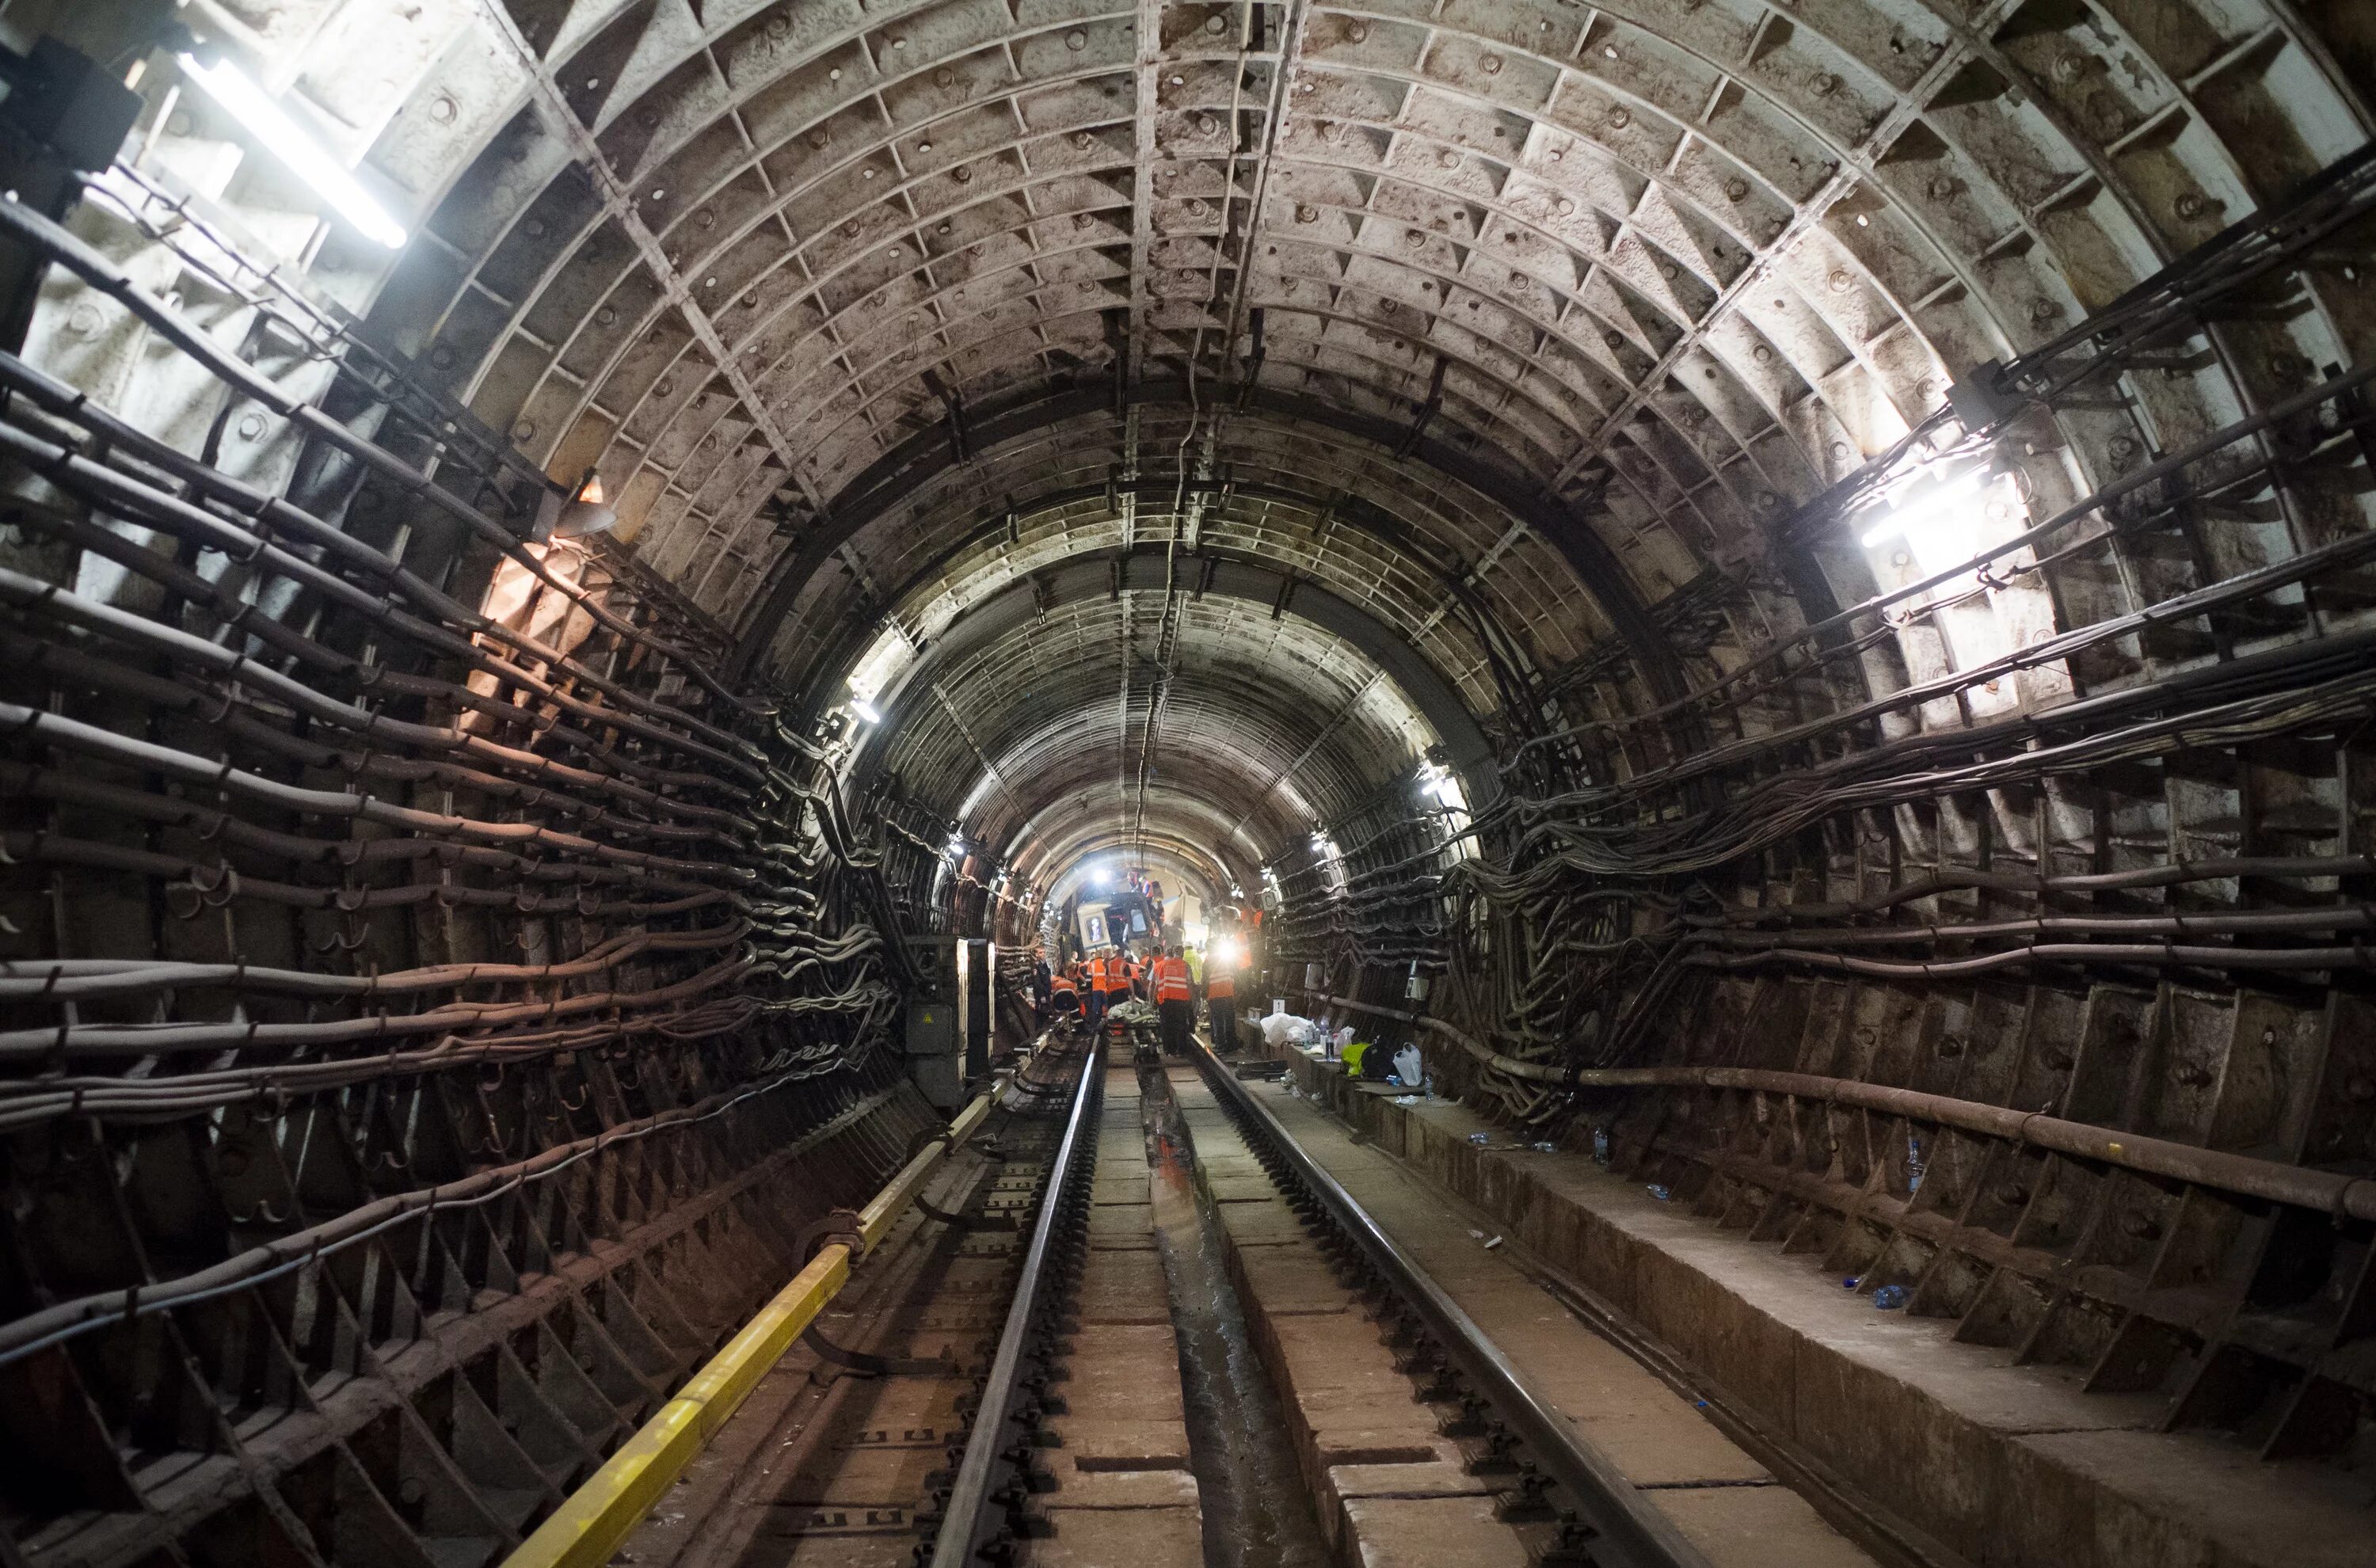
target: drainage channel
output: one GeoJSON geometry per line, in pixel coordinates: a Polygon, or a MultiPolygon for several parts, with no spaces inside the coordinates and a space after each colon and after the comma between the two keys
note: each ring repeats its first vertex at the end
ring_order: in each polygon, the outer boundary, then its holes
{"type": "Polygon", "coordinates": [[[1182,1383],[1192,1467],[1203,1501],[1203,1560],[1206,1568],[1326,1568],[1332,1560],[1303,1489],[1279,1483],[1299,1468],[1284,1404],[1253,1347],[1243,1307],[1227,1270],[1219,1228],[1209,1194],[1199,1181],[1194,1141],[1161,1068],[1140,1068],[1154,1224],[1170,1295],[1182,1383]]]}

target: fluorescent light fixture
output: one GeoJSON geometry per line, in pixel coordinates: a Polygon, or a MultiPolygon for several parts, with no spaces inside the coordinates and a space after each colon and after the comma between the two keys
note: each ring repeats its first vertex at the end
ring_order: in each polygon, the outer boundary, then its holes
{"type": "Polygon", "coordinates": [[[408,233],[343,166],[339,164],[269,96],[227,58],[205,64],[187,53],[176,57],[182,71],[238,122],[260,146],[282,161],[345,220],[366,237],[392,250],[404,246],[408,233]]]}
{"type": "Polygon", "coordinates": [[[1956,478],[1928,485],[1919,484],[1890,507],[1881,521],[1862,535],[1863,545],[1874,547],[1902,534],[1917,543],[1922,531],[1942,521],[1952,507],[1975,498],[1986,478],[1986,469],[1976,468],[1956,478]]]}
{"type": "Polygon", "coordinates": [[[1423,761],[1419,768],[1418,782],[1421,795],[1432,797],[1445,810],[1466,811],[1465,794],[1456,777],[1447,769],[1431,761],[1423,761]]]}
{"type": "Polygon", "coordinates": [[[1101,889],[1108,885],[1108,873],[1103,866],[1090,868],[1087,873],[1086,882],[1090,888],[1101,889]]]}
{"type": "Polygon", "coordinates": [[[853,694],[849,705],[857,717],[868,724],[878,724],[883,720],[880,712],[865,698],[853,694]]]}

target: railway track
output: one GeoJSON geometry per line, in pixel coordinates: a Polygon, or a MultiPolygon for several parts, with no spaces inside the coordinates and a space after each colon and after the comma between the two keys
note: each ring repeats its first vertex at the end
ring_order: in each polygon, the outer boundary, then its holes
{"type": "MultiPolygon", "coordinates": [[[[1213,1056],[1154,1068],[1053,1045],[1038,1053],[973,1143],[913,1188],[914,1207],[634,1529],[619,1560],[662,1568],[1391,1568],[1455,1562],[1490,1568],[1733,1568],[1733,1563],[1844,1568],[1874,1562],[1685,1406],[1675,1428],[1684,1479],[1620,1461],[1583,1433],[1573,1386],[1545,1387],[1540,1352],[1574,1359],[1553,1331],[1610,1348],[1523,1278],[1527,1326],[1479,1322],[1467,1269],[1447,1289],[1442,1241],[1409,1228],[1425,1216],[1346,1161],[1376,1152],[1323,1143],[1310,1110],[1275,1084],[1250,1087],[1213,1056]],[[1495,1335],[1524,1336],[1515,1357],[1495,1335]]],[[[587,1562],[515,1561],[510,1568],[590,1568],[587,1562]]]]}

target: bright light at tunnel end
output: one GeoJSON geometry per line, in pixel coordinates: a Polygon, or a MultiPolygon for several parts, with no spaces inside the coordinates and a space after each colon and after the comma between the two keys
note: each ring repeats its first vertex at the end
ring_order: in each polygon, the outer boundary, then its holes
{"type": "Polygon", "coordinates": [[[389,249],[399,249],[406,244],[408,233],[353,177],[265,91],[227,58],[203,63],[191,53],[175,56],[184,75],[200,87],[263,147],[295,173],[362,235],[389,249]]]}

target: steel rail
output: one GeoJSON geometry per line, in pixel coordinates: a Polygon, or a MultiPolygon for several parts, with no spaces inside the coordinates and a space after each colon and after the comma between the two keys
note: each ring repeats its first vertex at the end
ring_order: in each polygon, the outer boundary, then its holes
{"type": "Polygon", "coordinates": [[[1376,1270],[1395,1296],[1412,1309],[1457,1369],[1467,1376],[1543,1471],[1554,1479],[1575,1506],[1578,1521],[1593,1532],[1587,1542],[1591,1562],[1606,1568],[1708,1568],[1707,1561],[1609,1459],[1578,1437],[1566,1417],[1537,1390],[1424,1268],[1386,1232],[1337,1181],[1311,1158],[1268,1109],[1200,1040],[1193,1048],[1206,1080],[1247,1131],[1274,1152],[1376,1270]]]}
{"type": "Polygon", "coordinates": [[[999,1526],[992,1517],[993,1486],[1008,1462],[1009,1434],[1021,1398],[1028,1342],[1039,1320],[1049,1260],[1063,1224],[1073,1182],[1086,1179],[1091,1165],[1105,1075],[1102,1046],[1093,1039],[1087,1050],[1065,1131],[1051,1165],[1013,1300],[933,1544],[930,1568],[972,1568],[980,1550],[999,1526]]]}
{"type": "Polygon", "coordinates": [[[894,1177],[863,1211],[871,1218],[861,1229],[835,1236],[650,1419],[624,1443],[505,1559],[501,1568],[601,1568],[759,1384],[848,1283],[852,1268],[870,1255],[933,1172],[980,1128],[1012,1080],[1004,1078],[976,1098],[894,1177]]]}

